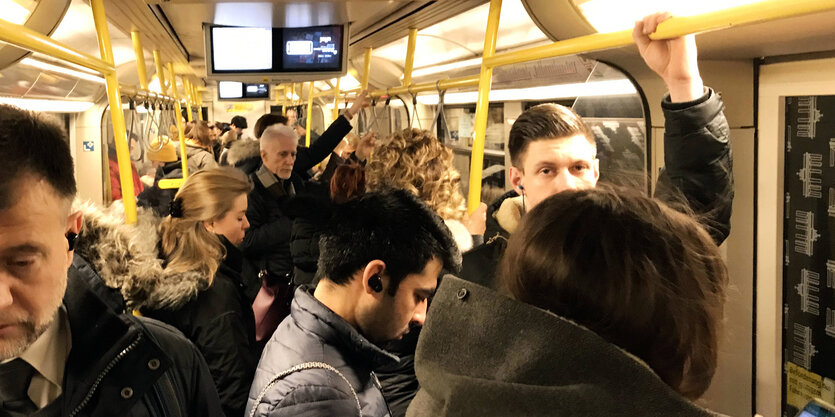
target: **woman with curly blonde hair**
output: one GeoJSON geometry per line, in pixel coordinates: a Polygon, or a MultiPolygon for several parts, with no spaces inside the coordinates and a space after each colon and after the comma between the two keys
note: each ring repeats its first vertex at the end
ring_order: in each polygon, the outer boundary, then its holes
{"type": "Polygon", "coordinates": [[[378,146],[370,158],[366,167],[367,184],[369,191],[390,187],[408,190],[425,202],[444,219],[455,237],[461,251],[465,251],[473,248],[473,240],[471,236],[483,234],[483,227],[479,227],[479,219],[483,226],[483,216],[473,216],[473,223],[467,213],[465,200],[460,190],[461,175],[453,166],[453,152],[427,130],[407,129],[395,133],[387,142],[378,146]]]}

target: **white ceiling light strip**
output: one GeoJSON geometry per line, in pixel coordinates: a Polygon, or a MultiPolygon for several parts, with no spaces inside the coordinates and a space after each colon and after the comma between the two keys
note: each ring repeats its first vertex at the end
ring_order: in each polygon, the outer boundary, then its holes
{"type": "MultiPolygon", "coordinates": [[[[564,84],[524,88],[491,90],[489,98],[491,102],[518,101],[536,101],[583,97],[629,95],[638,93],[633,84],[627,79],[584,83],[564,84]]],[[[478,91],[468,92],[449,92],[445,94],[444,104],[465,104],[476,103],[478,96],[478,91]]],[[[438,105],[438,94],[418,95],[418,102],[425,105],[438,105]]]]}

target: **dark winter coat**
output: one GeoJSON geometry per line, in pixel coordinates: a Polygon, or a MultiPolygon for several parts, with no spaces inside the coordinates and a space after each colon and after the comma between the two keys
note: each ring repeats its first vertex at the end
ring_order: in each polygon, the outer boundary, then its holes
{"type": "Polygon", "coordinates": [[[265,269],[272,275],[282,277],[293,273],[293,265],[290,247],[293,218],[288,213],[288,204],[293,197],[307,193],[308,184],[299,173],[304,173],[326,157],[352,128],[348,120],[341,116],[329,126],[316,143],[309,148],[300,148],[290,178],[282,181],[265,169],[263,165],[249,175],[254,189],[249,193],[247,215],[250,224],[241,247],[246,258],[243,273],[246,280],[253,280],[261,269],[265,269]]]}
{"type": "MultiPolygon", "coordinates": [[[[665,117],[664,153],[665,167],[659,177],[654,196],[675,208],[687,205],[686,210],[696,213],[716,243],[721,244],[730,233],[730,219],[733,196],[732,158],[729,141],[730,130],[723,112],[724,106],[720,96],[708,88],[706,95],[692,102],[682,103],[672,103],[668,96],[661,102],[665,117]]],[[[516,226],[521,216],[521,197],[511,190],[488,207],[485,244],[465,254],[463,258],[462,278],[492,288],[496,288],[496,271],[506,246],[507,238],[516,226]]]]}
{"type": "Polygon", "coordinates": [[[198,348],[206,360],[220,398],[226,416],[243,416],[245,404],[260,352],[255,344],[255,322],[250,300],[240,274],[240,254],[236,248],[223,239],[227,249],[227,254],[237,260],[222,263],[219,268],[210,286],[178,308],[151,309],[146,307],[140,311],[145,315],[167,323],[182,331],[198,348]]]}
{"type": "Polygon", "coordinates": [[[317,269],[319,254],[319,239],[323,229],[330,219],[333,209],[329,196],[329,190],[324,184],[314,183],[308,183],[307,190],[307,195],[295,197],[288,205],[288,214],[293,220],[291,235],[290,249],[294,270],[294,282],[298,285],[308,285],[313,284],[317,269]]]}
{"type": "Polygon", "coordinates": [[[165,268],[159,254],[158,218],[140,208],[137,226],[123,225],[123,214],[100,210],[90,206],[82,206],[84,225],[76,243],[76,252],[88,259],[108,287],[115,288],[120,292],[129,310],[138,310],[145,316],[159,319],[177,328],[195,345],[205,358],[213,385],[217,387],[224,412],[229,415],[241,415],[258,357],[255,341],[253,311],[235,262],[240,262],[240,256],[230,244],[227,249],[229,256],[221,265],[213,279],[198,271],[174,272],[165,268]]]}
{"type": "Polygon", "coordinates": [[[223,416],[216,391],[204,359],[191,343],[176,329],[151,319],[135,317],[124,312],[124,302],[116,291],[107,287],[88,262],[77,254],[68,272],[67,288],[63,301],[67,311],[72,339],[72,348],[66,365],[61,398],[61,416],[75,415],[99,417],[122,416],[223,416]]]}
{"type": "Polygon", "coordinates": [[[182,165],[180,161],[175,161],[165,164],[164,166],[157,168],[155,175],[154,185],[145,189],[137,198],[137,206],[144,207],[152,209],[157,216],[164,217],[169,214],[169,205],[176,195],[177,189],[163,189],[158,186],[161,179],[169,179],[182,178],[182,165]]]}
{"type": "Polygon", "coordinates": [[[310,369],[293,373],[268,386],[274,376],[297,365],[309,362],[323,362],[335,368],[345,377],[358,396],[364,417],[386,417],[390,415],[376,377],[372,371],[376,366],[397,361],[396,357],[380,349],[361,335],[349,324],[313,297],[311,288],[301,287],[296,291],[289,316],[282,322],[268,343],[261,358],[250,392],[246,416],[256,406],[255,416],[264,417],[283,417],[358,416],[356,401],[345,381],[333,372],[321,369],[310,369]],[[259,403],[254,402],[266,387],[266,392],[259,403]]]}
{"type": "Polygon", "coordinates": [[[435,295],[417,350],[416,369],[421,388],[406,413],[410,417],[476,416],[485,417],[528,416],[575,416],[708,417],[714,414],[697,406],[674,391],[643,362],[587,329],[544,310],[511,299],[479,285],[447,275],[435,295]],[[450,348],[467,345],[467,349],[450,348]]]}

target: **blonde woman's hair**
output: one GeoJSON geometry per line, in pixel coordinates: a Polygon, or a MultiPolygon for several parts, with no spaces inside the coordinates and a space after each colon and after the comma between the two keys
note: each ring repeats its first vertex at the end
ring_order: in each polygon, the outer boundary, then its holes
{"type": "Polygon", "coordinates": [[[377,147],[370,159],[366,168],[367,185],[369,191],[377,190],[386,187],[392,187],[408,190],[425,202],[445,220],[457,220],[465,222],[467,218],[465,201],[459,187],[460,173],[452,166],[453,152],[427,130],[407,129],[395,133],[387,142],[377,147]]]}
{"type": "Polygon", "coordinates": [[[224,246],[219,237],[205,228],[204,221],[218,220],[232,209],[236,198],[249,192],[251,186],[245,174],[240,170],[229,167],[220,167],[201,170],[189,176],[175,196],[172,213],[163,220],[160,227],[162,254],[166,262],[166,269],[173,273],[179,273],[191,271],[198,271],[209,276],[211,282],[222,260],[226,255],[224,246]]]}

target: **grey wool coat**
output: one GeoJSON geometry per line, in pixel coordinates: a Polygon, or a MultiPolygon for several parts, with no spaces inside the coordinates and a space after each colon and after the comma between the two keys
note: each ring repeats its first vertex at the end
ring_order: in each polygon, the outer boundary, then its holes
{"type": "Polygon", "coordinates": [[[707,417],[715,414],[696,405],[676,393],[643,362],[584,328],[544,310],[513,300],[485,287],[447,275],[440,286],[430,308],[416,353],[416,372],[421,388],[407,410],[407,417],[476,416],[482,417],[501,416],[580,416],[707,417]]]}

